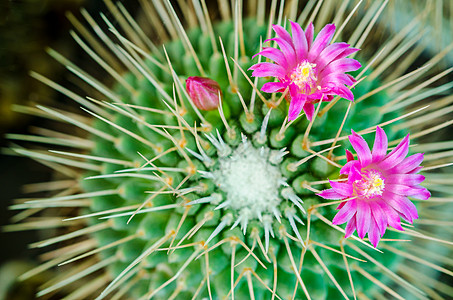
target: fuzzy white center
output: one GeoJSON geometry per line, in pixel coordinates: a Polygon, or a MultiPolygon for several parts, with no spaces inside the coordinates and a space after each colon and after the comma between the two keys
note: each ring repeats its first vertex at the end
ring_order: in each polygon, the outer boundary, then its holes
{"type": "Polygon", "coordinates": [[[376,197],[382,195],[385,189],[385,181],[383,175],[379,171],[372,169],[362,171],[362,179],[354,181],[353,186],[354,191],[356,195],[362,196],[368,199],[376,197]]]}
{"type": "Polygon", "coordinates": [[[292,82],[294,82],[299,88],[303,90],[307,93],[311,91],[315,87],[317,83],[317,77],[316,64],[312,64],[305,60],[302,62],[295,68],[290,76],[292,82]]]}
{"type": "Polygon", "coordinates": [[[283,178],[278,167],[269,163],[269,149],[265,148],[257,149],[250,144],[246,144],[242,144],[229,156],[224,158],[219,161],[219,167],[216,171],[217,184],[227,195],[228,206],[237,211],[247,211],[250,218],[258,217],[265,212],[271,212],[281,201],[279,194],[279,187],[283,178]]]}

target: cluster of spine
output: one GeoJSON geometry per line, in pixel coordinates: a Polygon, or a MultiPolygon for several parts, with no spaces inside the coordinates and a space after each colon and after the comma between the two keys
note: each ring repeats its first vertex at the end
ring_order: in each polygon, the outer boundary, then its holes
{"type": "MultiPolygon", "coordinates": [[[[384,291],[396,297],[407,294],[423,298],[428,293],[439,293],[410,276],[412,272],[422,272],[405,263],[409,259],[426,266],[440,251],[427,258],[416,257],[416,251],[423,251],[423,241],[434,240],[443,245],[452,245],[448,238],[436,238],[425,230],[414,229],[404,223],[404,232],[387,232],[378,249],[373,248],[369,242],[355,237],[344,239],[344,229],[332,223],[337,202],[323,199],[315,195],[328,186],[328,179],[338,179],[339,169],[346,159],[340,146],[348,147],[347,136],[352,128],[369,140],[377,125],[385,126],[390,145],[396,145],[410,127],[416,139],[446,127],[451,123],[432,123],[433,119],[449,112],[449,97],[435,101],[434,109],[421,105],[424,99],[450,89],[449,84],[433,88],[425,88],[447,72],[431,76],[427,72],[440,57],[436,57],[424,67],[407,74],[390,73],[386,78],[381,67],[398,59],[404,52],[404,36],[392,39],[378,51],[363,51],[361,61],[364,69],[354,75],[358,82],[352,90],[356,102],[335,99],[328,103],[315,103],[316,111],[311,121],[300,118],[287,123],[288,107],[282,93],[264,94],[259,90],[269,79],[251,78],[247,69],[264,58],[251,58],[263,48],[262,42],[271,33],[265,24],[284,23],[282,13],[297,14],[297,0],[277,10],[274,0],[269,20],[264,21],[263,2],[251,19],[243,17],[241,1],[235,1],[231,12],[226,1],[221,1],[220,11],[224,20],[213,26],[204,0],[194,7],[181,8],[189,23],[197,16],[201,27],[185,31],[169,1],[163,1],[156,11],[147,5],[143,7],[148,14],[157,13],[169,21],[167,30],[174,40],[159,48],[147,38],[124,8],[106,1],[126,33],[121,34],[107,17],[102,17],[119,43],[115,44],[103,32],[97,32],[113,53],[95,52],[74,33],[76,40],[117,82],[113,89],[108,88],[55,52],[51,54],[100,93],[100,97],[85,99],[40,75],[35,77],[82,104],[86,113],[94,119],[93,123],[80,116],[45,107],[38,107],[49,117],[58,119],[87,131],[89,138],[70,138],[71,145],[86,145],[89,153],[54,151],[50,154],[15,148],[17,153],[50,163],[56,170],[77,179],[76,191],[61,181],[62,194],[50,198],[30,200],[12,208],[31,210],[39,208],[79,208],[74,215],[65,216],[64,223],[84,227],[32,245],[39,248],[68,241],[72,243],[63,254],[50,260],[49,267],[60,264],[66,267],[85,261],[89,266],[78,272],[71,273],[43,288],[38,295],[45,295],[104,270],[105,274],[69,295],[73,299],[91,295],[118,299],[126,295],[135,299],[245,298],[268,299],[304,298],[313,299],[350,298],[384,291]],[[201,111],[186,91],[184,81],[191,76],[203,76],[217,81],[221,94],[216,110],[201,111]],[[259,183],[245,177],[246,183],[238,183],[239,171],[253,176],[254,172],[267,172],[260,180],[266,195],[246,190],[247,185],[257,190],[259,183]],[[129,69],[124,75],[106,63],[113,57],[129,69]],[[89,235],[88,240],[76,241],[72,239],[89,235]],[[422,242],[407,242],[407,235],[422,242]],[[242,170],[237,161],[249,164],[242,170]]],[[[449,143],[434,144],[427,142],[416,146],[418,151],[447,150],[427,157],[428,171],[443,167],[449,143]]],[[[308,24],[305,20],[325,17],[332,8],[321,3],[314,7],[308,6],[292,19],[308,24]]],[[[353,46],[360,48],[377,19],[371,19],[365,24],[359,24],[351,36],[353,46]]],[[[450,193],[436,173],[428,186],[436,192],[450,193]]],[[[360,5],[349,7],[343,3],[338,9],[354,14],[360,5]]],[[[31,277],[44,269],[37,269],[24,274],[23,278],[31,277]]],[[[435,270],[451,275],[449,269],[433,266],[435,270]]],[[[54,143],[63,142],[65,138],[53,137],[54,143]]],[[[384,4],[375,11],[378,17],[384,4]]],[[[424,206],[417,204],[422,216],[424,206]]],[[[12,230],[23,228],[19,222],[12,230]]]]}

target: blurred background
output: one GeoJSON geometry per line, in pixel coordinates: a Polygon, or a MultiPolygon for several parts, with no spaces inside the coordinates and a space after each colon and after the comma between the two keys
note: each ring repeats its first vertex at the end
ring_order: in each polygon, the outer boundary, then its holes
{"type": "MultiPolygon", "coordinates": [[[[74,44],[69,32],[72,26],[66,15],[68,11],[78,16],[80,7],[84,6],[90,10],[100,9],[102,1],[70,0],[0,0],[0,145],[3,153],[12,142],[5,139],[5,133],[30,133],[30,128],[44,121],[14,111],[14,105],[22,105],[33,106],[37,103],[46,103],[57,101],[63,96],[28,75],[31,70],[45,75],[65,80],[65,68],[51,58],[45,51],[46,47],[58,49],[62,54],[78,63],[80,51],[74,44]]],[[[10,233],[0,231],[0,299],[34,299],[34,288],[41,283],[33,281],[17,290],[11,286],[11,281],[35,264],[37,252],[29,249],[27,245],[32,241],[38,240],[38,232],[33,230],[10,233]],[[8,288],[10,293],[6,294],[8,288]]],[[[22,197],[23,184],[46,181],[51,179],[51,171],[42,165],[27,158],[7,155],[0,155],[0,189],[0,226],[7,225],[13,215],[17,213],[7,210],[13,199],[22,197]]]]}

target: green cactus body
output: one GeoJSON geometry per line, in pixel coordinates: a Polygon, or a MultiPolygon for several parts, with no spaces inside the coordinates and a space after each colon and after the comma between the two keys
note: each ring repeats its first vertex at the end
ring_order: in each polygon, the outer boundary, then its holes
{"type": "MultiPolygon", "coordinates": [[[[118,195],[102,196],[94,199],[90,213],[113,209],[123,206],[144,206],[141,211],[129,210],[125,216],[115,217],[113,227],[98,233],[102,247],[111,242],[110,236],[133,236],[142,233],[138,237],[102,254],[104,258],[117,254],[119,260],[108,267],[114,279],[119,276],[126,266],[173,230],[176,234],[167,237],[165,245],[177,246],[168,254],[164,251],[152,252],[140,265],[147,274],[131,292],[134,298],[146,294],[146,288],[157,298],[168,299],[177,289],[192,296],[206,277],[207,268],[205,259],[197,257],[201,250],[224,243],[204,254],[209,262],[212,297],[221,299],[231,292],[230,279],[243,277],[233,291],[240,300],[250,296],[246,278],[258,274],[267,287],[272,287],[274,278],[272,260],[277,262],[277,294],[284,299],[292,297],[298,280],[293,271],[286,245],[287,244],[296,263],[304,252],[304,270],[300,276],[309,294],[314,298],[330,299],[341,295],[310,251],[305,250],[302,244],[307,235],[307,218],[304,210],[323,202],[303,185],[335,177],[336,168],[324,160],[315,156],[299,166],[297,162],[310,156],[310,152],[303,150],[302,143],[309,121],[300,121],[283,131],[282,126],[287,109],[285,102],[273,109],[257,99],[253,112],[246,114],[228,81],[223,57],[214,53],[207,37],[196,30],[189,32],[191,43],[199,56],[207,77],[219,82],[224,96],[222,106],[229,130],[225,126],[217,110],[204,114],[211,127],[198,132],[198,142],[187,128],[197,120],[197,115],[190,107],[187,97],[182,96],[184,103],[175,108],[175,103],[162,101],[155,86],[146,77],[138,78],[131,74],[127,75],[128,80],[139,93],[135,98],[118,86],[123,102],[142,106],[134,117],[121,106],[115,106],[112,111],[114,123],[145,138],[155,146],[149,146],[101,121],[96,121],[97,128],[117,138],[117,143],[99,143],[92,154],[144,164],[143,157],[149,159],[160,155],[176,145],[186,149],[184,155],[176,150],[159,158],[142,168],[122,171],[121,165],[101,164],[103,171],[92,176],[109,175],[117,171],[115,177],[89,179],[80,181],[87,192],[99,192],[99,184],[119,191],[118,195]],[[159,109],[167,112],[174,110],[178,117],[151,112],[145,108],[159,109]],[[184,131],[175,129],[166,131],[153,125],[180,126],[184,131]],[[171,182],[171,187],[178,188],[174,196],[162,181],[171,182]],[[180,276],[160,289],[159,287],[181,270],[180,276]],[[178,246],[198,242],[209,242],[184,248],[178,246]],[[231,276],[231,265],[240,263],[235,269],[231,276]],[[264,249],[258,251],[258,238],[264,249]],[[251,256],[248,249],[253,249],[256,257],[251,256]],[[133,212],[137,213],[128,224],[133,212]]],[[[347,134],[350,128],[367,128],[384,121],[377,108],[385,102],[386,95],[382,92],[371,97],[351,111],[343,133],[347,134]]],[[[327,114],[317,118],[309,135],[309,141],[325,140],[335,137],[348,105],[347,101],[340,101],[327,114]]],[[[182,83],[188,76],[199,75],[191,57],[185,57],[183,45],[179,40],[165,45],[172,66],[182,83]]],[[[265,27],[256,27],[256,20],[245,20],[244,31],[247,54],[239,59],[244,70],[252,65],[251,56],[259,51],[260,36],[265,35],[265,27]]],[[[343,234],[332,229],[321,220],[311,219],[310,239],[337,250],[343,234]]],[[[312,245],[313,249],[344,287],[349,287],[348,275],[340,254],[312,245]]],[[[216,26],[215,36],[221,36],[228,56],[233,54],[234,23],[221,23],[216,26]]],[[[160,87],[170,92],[174,81],[150,62],[146,61],[160,87]]],[[[354,91],[356,99],[379,86],[379,80],[369,81],[365,80],[354,91]]],[[[244,99],[251,99],[254,90],[244,78],[238,78],[238,89],[244,99]]],[[[271,299],[273,294],[262,285],[253,288],[256,299],[271,299]]],[[[317,208],[315,213],[320,213],[330,221],[334,215],[334,206],[317,208]]],[[[368,282],[355,285],[357,290],[369,291],[373,286],[368,282]]],[[[381,277],[374,266],[365,263],[364,268],[374,276],[381,277]]],[[[397,263],[396,255],[386,254],[387,267],[397,263]]],[[[296,289],[296,298],[305,298],[303,288],[296,289]]],[[[208,290],[204,287],[199,297],[208,297],[208,290]]],[[[352,289],[344,288],[345,294],[352,298],[352,289]]],[[[317,152],[323,150],[322,145],[311,149],[317,152]]],[[[181,86],[176,85],[177,92],[182,93],[181,86]]],[[[359,277],[353,269],[350,276],[359,277]]],[[[347,253],[354,253],[347,247],[347,253]]]]}
{"type": "MultiPolygon", "coordinates": [[[[343,227],[330,224],[337,207],[314,194],[327,187],[328,179],[338,179],[338,166],[345,164],[344,149],[350,147],[346,137],[353,129],[371,133],[376,125],[387,122],[386,130],[389,140],[395,140],[407,133],[394,118],[402,115],[402,109],[384,115],[381,108],[403,92],[385,90],[367,95],[382,85],[382,78],[374,76],[372,67],[363,74],[353,74],[363,80],[352,90],[356,99],[367,98],[357,104],[341,99],[328,109],[329,103],[315,104],[319,111],[312,125],[303,117],[288,125],[286,121],[288,106],[286,99],[277,105],[280,94],[271,95],[258,93],[251,84],[261,87],[266,80],[250,78],[247,69],[259,59],[251,57],[260,50],[260,43],[267,35],[267,28],[254,18],[241,20],[241,39],[233,21],[223,21],[214,25],[215,49],[207,30],[198,28],[188,31],[189,44],[180,32],[180,38],[164,44],[164,50],[155,52],[144,58],[128,44],[117,49],[120,57],[128,62],[131,68],[112,89],[115,99],[110,103],[95,102],[101,112],[90,112],[94,117],[90,139],[95,144],[86,161],[96,167],[84,172],[78,179],[83,195],[90,197],[90,206],[78,212],[80,216],[87,216],[88,234],[96,241],[100,263],[105,263],[108,280],[102,287],[103,292],[93,291],[99,299],[107,297],[141,299],[235,298],[240,299],[330,299],[351,298],[360,293],[368,295],[381,291],[375,282],[390,286],[400,284],[413,295],[424,295],[396,273],[405,259],[394,251],[373,249],[367,240],[344,239],[343,227]],[[199,111],[192,104],[185,90],[184,81],[188,76],[205,76],[218,82],[223,95],[220,110],[199,111]],[[343,124],[346,111],[348,116],[343,124]]],[[[401,233],[387,231],[383,244],[393,246],[391,239],[405,239],[401,233]]],[[[402,242],[397,248],[405,251],[411,244],[402,242]]],[[[363,49],[362,60],[372,55],[363,49]]]]}

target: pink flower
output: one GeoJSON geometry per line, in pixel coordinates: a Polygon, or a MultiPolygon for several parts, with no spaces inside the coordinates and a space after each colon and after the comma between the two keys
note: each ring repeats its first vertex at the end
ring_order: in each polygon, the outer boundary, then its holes
{"type": "Polygon", "coordinates": [[[334,225],[346,223],[345,238],[349,237],[356,229],[359,237],[363,239],[367,233],[370,241],[376,248],[380,239],[385,233],[387,225],[402,231],[400,217],[411,223],[418,218],[416,206],[406,197],[411,197],[422,200],[427,200],[430,196],[430,192],[425,188],[419,185],[426,178],[418,173],[422,169],[420,165],[423,159],[423,153],[418,153],[407,157],[409,145],[409,134],[391,152],[387,154],[388,141],[385,132],[377,126],[374,145],[372,152],[364,139],[353,131],[349,138],[350,142],[357,154],[359,160],[354,160],[353,153],[346,151],[348,162],[340,169],[340,174],[347,175],[347,182],[330,182],[332,188],[323,191],[317,195],[327,199],[352,199],[342,203],[338,207],[339,211],[332,221],[334,225]]]}
{"type": "Polygon", "coordinates": [[[345,85],[351,86],[356,80],[350,75],[344,73],[360,69],[361,65],[357,60],[345,57],[359,50],[351,47],[346,43],[330,43],[335,31],[335,24],[329,24],[324,27],[313,42],[314,27],[311,22],[304,33],[299,24],[291,22],[292,37],[283,27],[274,24],[273,28],[278,37],[268,40],[277,42],[280,50],[270,47],[265,48],[256,55],[261,55],[274,61],[275,63],[264,62],[253,65],[249,70],[253,70],[252,76],[259,77],[277,77],[280,82],[269,82],[263,85],[261,90],[268,93],[284,92],[287,87],[289,91],[287,98],[290,103],[288,114],[288,121],[295,120],[303,108],[308,119],[312,120],[314,113],[314,104],[320,100],[325,101],[331,101],[334,95],[338,95],[353,102],[354,97],[351,91],[345,85]]]}
{"type": "Polygon", "coordinates": [[[197,108],[204,110],[212,110],[216,109],[219,105],[219,92],[221,97],[222,95],[219,84],[215,81],[209,78],[193,76],[186,79],[186,89],[191,99],[197,108]]]}

